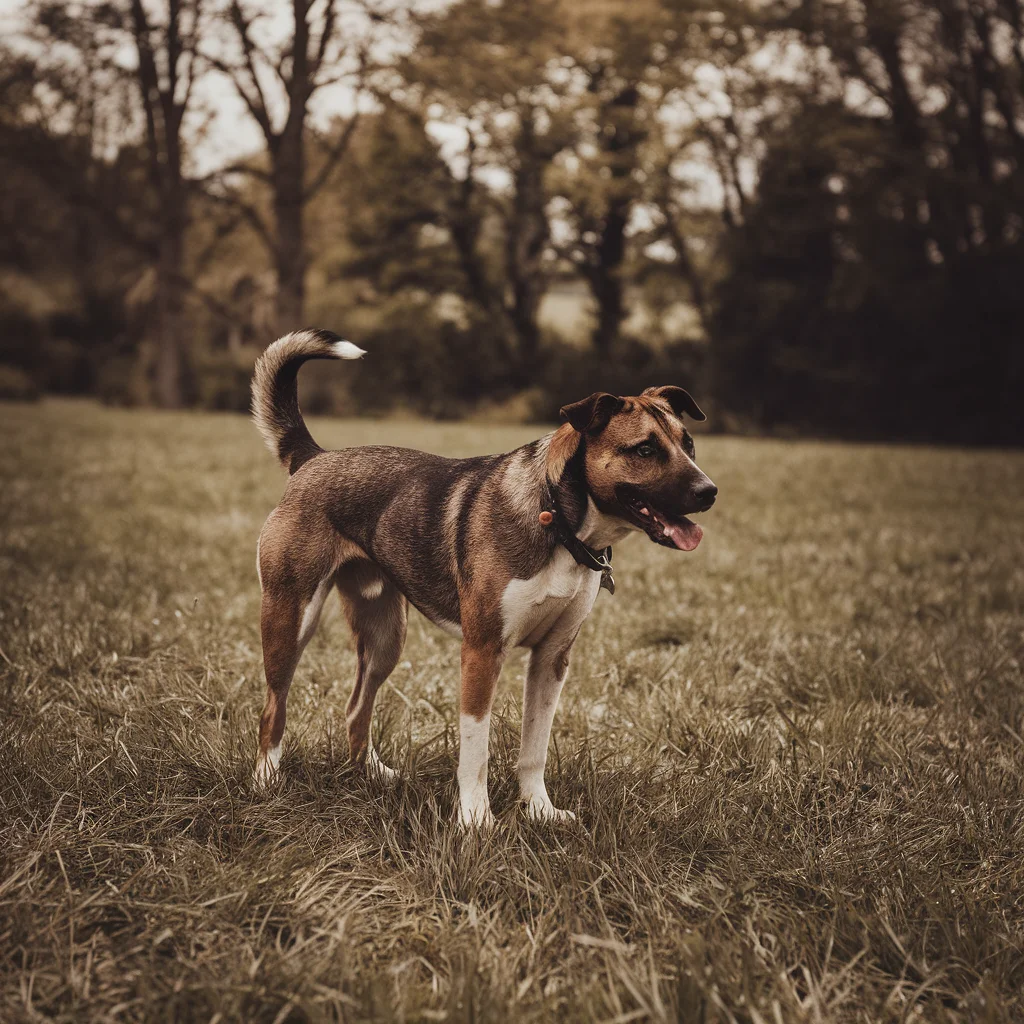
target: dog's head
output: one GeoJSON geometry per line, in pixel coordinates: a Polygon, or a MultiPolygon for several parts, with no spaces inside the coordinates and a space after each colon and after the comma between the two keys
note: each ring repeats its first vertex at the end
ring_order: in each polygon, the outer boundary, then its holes
{"type": "Polygon", "coordinates": [[[583,447],[582,455],[587,488],[599,510],[646,534],[658,544],[690,552],[697,547],[702,537],[702,528],[686,517],[709,509],[715,502],[718,487],[696,466],[694,440],[683,424],[684,413],[701,422],[707,418],[690,395],[680,387],[647,388],[640,396],[623,398],[600,392],[560,410],[565,423],[554,435],[549,449],[548,476],[556,484],[570,459],[583,447]]]}

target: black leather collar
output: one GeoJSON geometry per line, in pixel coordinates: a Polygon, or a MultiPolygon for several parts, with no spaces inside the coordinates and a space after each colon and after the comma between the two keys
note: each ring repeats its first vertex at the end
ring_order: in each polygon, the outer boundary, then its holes
{"type": "Polygon", "coordinates": [[[558,504],[550,486],[546,486],[541,511],[551,513],[552,521],[549,528],[553,529],[557,540],[570,554],[578,564],[602,574],[601,587],[614,595],[615,583],[612,573],[612,550],[611,545],[600,552],[590,547],[578,538],[558,504]]]}

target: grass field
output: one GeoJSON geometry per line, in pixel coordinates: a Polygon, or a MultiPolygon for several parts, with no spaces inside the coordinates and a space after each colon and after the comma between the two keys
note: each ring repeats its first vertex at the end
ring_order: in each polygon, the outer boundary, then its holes
{"type": "MultiPolygon", "coordinates": [[[[554,736],[548,783],[556,804],[577,810],[579,827],[534,826],[516,808],[514,782],[523,659],[507,664],[496,704],[491,780],[498,828],[481,839],[453,827],[459,645],[413,614],[405,658],[379,696],[375,738],[404,780],[388,790],[347,768],[343,710],[356,665],[340,610],[332,602],[295,678],[279,790],[259,799],[247,787],[263,693],[254,553],[257,533],[284,486],[281,473],[243,417],[101,410],[87,403],[0,407],[0,1020],[393,1021],[1012,1021],[1024,1016],[1024,454],[699,438],[698,458],[722,490],[699,551],[687,557],[635,538],[616,551],[618,593],[601,595],[577,645],[554,736]]],[[[531,429],[313,420],[313,434],[326,446],[388,441],[455,455],[510,448],[536,434],[531,429]]]]}

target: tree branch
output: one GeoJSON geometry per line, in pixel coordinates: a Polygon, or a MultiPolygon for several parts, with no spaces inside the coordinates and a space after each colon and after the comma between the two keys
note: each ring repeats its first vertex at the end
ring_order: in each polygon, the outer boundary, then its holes
{"type": "Polygon", "coordinates": [[[266,98],[259,80],[255,57],[257,50],[250,34],[252,19],[247,19],[238,0],[232,0],[229,10],[229,17],[241,44],[247,72],[253,92],[242,88],[236,70],[228,70],[227,73],[269,142],[276,137],[271,124],[266,98]]]}
{"type": "Polygon", "coordinates": [[[192,279],[182,274],[170,275],[176,283],[197,298],[215,314],[230,323],[236,322],[238,318],[237,314],[219,300],[196,284],[192,279]]]}
{"type": "Polygon", "coordinates": [[[337,13],[336,0],[328,0],[324,15],[323,26],[318,43],[316,55],[312,63],[309,74],[311,84],[318,74],[323,64],[326,55],[326,51],[335,30],[337,13]]]}
{"type": "Polygon", "coordinates": [[[251,95],[241,78],[237,68],[220,59],[209,54],[205,54],[205,58],[211,66],[222,73],[229,79],[237,94],[241,98],[249,112],[261,129],[265,138],[269,139],[268,131],[272,134],[270,123],[265,110],[261,107],[259,98],[251,95]]]}
{"type": "Polygon", "coordinates": [[[196,180],[200,184],[217,180],[232,174],[245,174],[266,183],[271,182],[271,175],[264,169],[245,162],[238,161],[230,164],[213,172],[201,179],[196,180]]]}
{"type": "Polygon", "coordinates": [[[349,120],[342,131],[336,143],[330,147],[324,162],[313,180],[303,193],[303,200],[307,201],[316,195],[329,178],[332,172],[348,148],[361,116],[358,109],[349,120]]]}
{"type": "Polygon", "coordinates": [[[200,274],[205,271],[223,240],[232,234],[244,218],[244,214],[237,209],[233,216],[219,223],[215,229],[213,237],[209,242],[196,256],[194,260],[195,273],[200,274]]]}
{"type": "Polygon", "coordinates": [[[195,0],[193,11],[193,20],[192,29],[186,46],[189,54],[186,72],[186,83],[185,94],[181,102],[182,111],[187,110],[190,102],[194,84],[197,78],[196,67],[198,56],[199,29],[202,17],[202,0],[195,0]]]}
{"type": "Polygon", "coordinates": [[[141,0],[131,0],[132,34],[135,41],[138,61],[137,80],[142,100],[146,128],[148,165],[151,184],[159,191],[161,184],[156,107],[159,97],[159,83],[150,35],[151,31],[146,13],[141,0]]]}
{"type": "Polygon", "coordinates": [[[243,199],[236,193],[221,194],[217,193],[208,193],[210,199],[222,205],[228,206],[236,210],[256,232],[268,250],[273,254],[277,246],[272,233],[257,208],[243,199]]]}

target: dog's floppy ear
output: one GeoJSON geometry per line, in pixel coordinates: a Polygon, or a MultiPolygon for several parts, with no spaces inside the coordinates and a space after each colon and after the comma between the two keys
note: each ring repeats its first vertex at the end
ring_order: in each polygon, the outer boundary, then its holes
{"type": "Polygon", "coordinates": [[[605,393],[596,393],[583,400],[561,407],[560,414],[578,433],[595,432],[603,428],[614,414],[621,410],[624,403],[624,399],[605,393]]]}
{"type": "Polygon", "coordinates": [[[549,443],[546,458],[546,474],[549,481],[553,485],[558,484],[569,462],[578,451],[581,439],[581,435],[568,422],[560,426],[553,434],[549,443]]]}
{"type": "Polygon", "coordinates": [[[679,387],[670,386],[648,388],[643,392],[643,396],[663,398],[667,401],[676,415],[681,415],[685,412],[697,421],[705,421],[707,417],[687,391],[679,387]]]}

